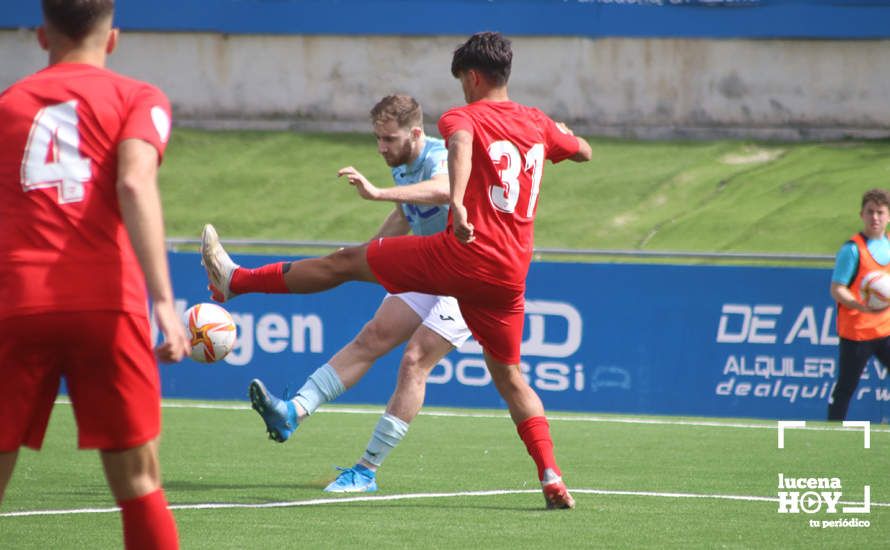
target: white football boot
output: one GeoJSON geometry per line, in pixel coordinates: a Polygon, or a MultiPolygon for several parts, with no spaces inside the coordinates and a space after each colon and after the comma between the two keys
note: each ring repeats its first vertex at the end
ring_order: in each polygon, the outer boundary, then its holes
{"type": "Polygon", "coordinates": [[[225,302],[237,295],[230,290],[230,285],[233,274],[239,267],[231,258],[220,243],[218,234],[212,224],[207,224],[203,227],[201,246],[202,264],[205,268],[210,282],[210,289],[214,300],[221,303],[225,302]]]}

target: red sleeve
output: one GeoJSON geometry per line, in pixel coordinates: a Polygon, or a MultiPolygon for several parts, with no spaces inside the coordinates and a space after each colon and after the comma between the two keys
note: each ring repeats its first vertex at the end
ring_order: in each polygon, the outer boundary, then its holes
{"type": "Polygon", "coordinates": [[[171,110],[169,102],[165,95],[158,88],[146,84],[137,89],[131,98],[128,113],[118,141],[132,138],[141,139],[153,145],[159,153],[159,158],[162,159],[171,131],[171,110]]]}
{"type": "Polygon", "coordinates": [[[471,135],[474,133],[472,120],[464,110],[459,108],[455,108],[444,113],[440,118],[438,123],[438,127],[440,134],[446,142],[446,144],[451,135],[460,130],[467,130],[471,135]]]}
{"type": "Polygon", "coordinates": [[[544,115],[544,125],[548,142],[546,158],[556,163],[574,156],[580,150],[580,143],[573,135],[563,132],[552,119],[544,115]]]}

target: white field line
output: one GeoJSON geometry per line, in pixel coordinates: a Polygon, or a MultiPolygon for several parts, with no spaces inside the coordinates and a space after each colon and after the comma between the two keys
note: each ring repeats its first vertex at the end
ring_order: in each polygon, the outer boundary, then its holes
{"type": "MultiPolygon", "coordinates": [[[[249,509],[281,508],[313,506],[332,504],[347,504],[351,503],[465,497],[478,497],[523,494],[538,494],[541,490],[535,489],[523,490],[492,490],[439,493],[415,493],[391,495],[340,497],[252,504],[248,503],[212,503],[169,505],[170,510],[249,509]]],[[[779,502],[778,498],[770,497],[735,495],[613,490],[571,488],[572,493],[612,496],[656,497],[678,499],[709,499],[754,502],[779,502]]],[[[114,513],[121,509],[115,507],[60,510],[41,510],[0,513],[0,517],[19,517],[114,513]]],[[[871,507],[890,507],[890,503],[870,502],[871,507]]],[[[839,504],[863,506],[862,502],[839,501],[839,504]]]]}
{"type": "MultiPolygon", "coordinates": [[[[548,420],[575,422],[589,422],[650,425],[669,425],[699,427],[737,428],[744,429],[777,429],[776,423],[754,423],[688,420],[627,417],[606,417],[590,415],[566,416],[547,414],[548,420]]],[[[186,403],[165,401],[161,406],[165,408],[186,408],[220,410],[250,410],[250,405],[227,404],[202,402],[186,403]]],[[[507,413],[476,413],[452,411],[421,411],[420,415],[435,417],[479,418],[510,418],[507,413]]],[[[340,407],[333,408],[323,407],[316,412],[339,414],[371,414],[378,415],[384,412],[384,408],[340,407]]],[[[851,428],[839,426],[807,426],[793,429],[819,431],[861,431],[861,428],[851,428]]],[[[890,433],[890,427],[878,427],[871,423],[870,433],[890,433]]],[[[59,399],[55,403],[70,404],[67,399],[59,399]]]]}
{"type": "MultiPolygon", "coordinates": [[[[240,508],[274,508],[308,506],[341,503],[366,502],[428,498],[447,498],[467,496],[481,496],[538,493],[537,489],[525,490],[501,490],[446,493],[424,493],[378,496],[362,496],[339,498],[328,498],[255,504],[233,503],[216,503],[169,506],[175,510],[186,510],[240,508]]],[[[582,416],[555,416],[548,416],[549,420],[592,422],[733,428],[776,429],[773,424],[752,424],[728,422],[610,417],[582,416]]],[[[714,499],[759,502],[778,502],[778,498],[757,496],[629,491],[572,488],[573,493],[621,496],[714,499]]],[[[118,512],[119,507],[60,510],[42,510],[0,513],[0,517],[11,517],[118,512]]],[[[186,408],[224,410],[248,410],[250,406],[229,404],[164,402],[163,408],[186,408]]],[[[507,414],[485,413],[471,413],[440,411],[424,411],[422,415],[442,417],[481,418],[508,418],[507,414]]],[[[318,412],[349,414],[381,414],[384,409],[370,408],[323,408],[318,412]]],[[[852,428],[836,427],[805,427],[796,429],[827,431],[848,431],[852,428]]],[[[890,503],[872,502],[871,507],[890,507],[890,503]]],[[[890,432],[890,429],[871,428],[872,432],[890,432]]],[[[841,502],[841,504],[862,506],[862,502],[841,502]]],[[[67,399],[58,399],[58,404],[71,404],[67,399]]]]}

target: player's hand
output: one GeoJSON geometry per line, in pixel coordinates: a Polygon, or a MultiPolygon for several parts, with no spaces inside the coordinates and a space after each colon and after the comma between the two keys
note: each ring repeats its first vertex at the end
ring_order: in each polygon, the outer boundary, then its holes
{"type": "Polygon", "coordinates": [[[160,332],[163,336],[163,341],[155,349],[155,354],[161,362],[172,363],[181,361],[192,349],[183,324],[181,320],[174,310],[172,302],[155,302],[154,307],[154,315],[160,332]]]}
{"type": "Polygon", "coordinates": [[[346,177],[349,183],[354,186],[361,197],[367,200],[378,200],[381,195],[380,189],[373,185],[366,177],[353,167],[349,166],[338,170],[338,177],[346,177]]]}
{"type": "Polygon", "coordinates": [[[461,242],[465,244],[471,243],[475,238],[473,224],[468,221],[466,208],[462,205],[452,205],[453,227],[455,237],[461,242]]]}

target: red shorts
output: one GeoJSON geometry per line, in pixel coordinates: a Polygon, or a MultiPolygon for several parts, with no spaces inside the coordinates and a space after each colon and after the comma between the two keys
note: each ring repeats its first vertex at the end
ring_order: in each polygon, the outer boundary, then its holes
{"type": "Polygon", "coordinates": [[[157,437],[160,432],[160,379],[150,340],[150,326],[146,317],[122,312],[92,311],[88,312],[59,312],[8,318],[0,321],[0,452],[13,451],[24,445],[37,450],[41,447],[52,408],[58,392],[61,376],[65,377],[78,429],[78,447],[108,450],[123,450],[139,446],[157,437]]]}
{"type": "Polygon", "coordinates": [[[511,365],[519,363],[524,319],[524,290],[495,285],[472,277],[472,272],[465,266],[456,266],[454,261],[448,261],[447,249],[443,245],[443,239],[454,237],[443,233],[432,236],[407,236],[378,239],[369,243],[367,251],[367,262],[380,283],[393,294],[411,291],[440,295],[452,296],[457,299],[462,314],[473,335],[487,353],[500,362],[511,365]]]}

